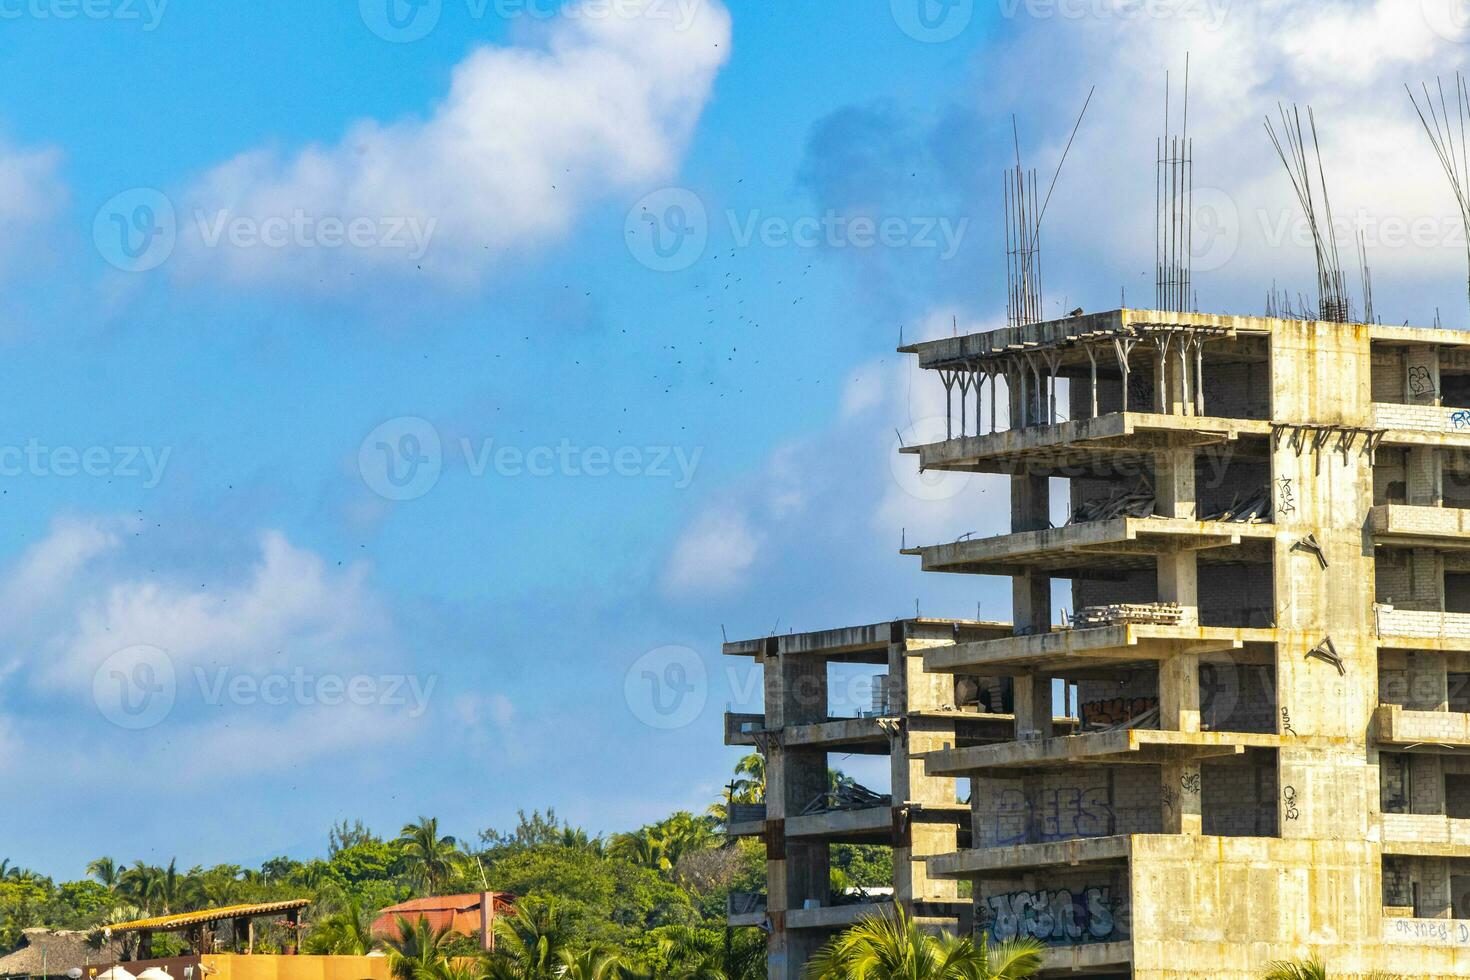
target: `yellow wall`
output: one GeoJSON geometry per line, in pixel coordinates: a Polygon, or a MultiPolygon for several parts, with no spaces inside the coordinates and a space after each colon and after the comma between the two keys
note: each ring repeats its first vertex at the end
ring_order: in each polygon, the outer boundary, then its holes
{"type": "Polygon", "coordinates": [[[272,955],[207,954],[202,957],[202,963],[218,971],[208,980],[389,980],[388,960],[385,956],[311,955],[284,956],[272,955]]]}

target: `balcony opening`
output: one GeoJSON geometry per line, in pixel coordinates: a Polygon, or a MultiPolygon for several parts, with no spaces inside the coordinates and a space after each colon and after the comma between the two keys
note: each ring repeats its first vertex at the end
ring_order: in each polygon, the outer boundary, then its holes
{"type": "Polygon", "coordinates": [[[1204,657],[1200,665],[1201,726],[1204,731],[1270,734],[1277,732],[1279,710],[1276,696],[1274,649],[1268,644],[1247,644],[1241,651],[1216,659],[1204,657]]]}
{"type": "Polygon", "coordinates": [[[1383,859],[1383,905],[1394,915],[1430,919],[1470,919],[1470,859],[1385,855],[1383,859]]]}
{"type": "Polygon", "coordinates": [[[1464,572],[1447,572],[1444,577],[1444,611],[1451,613],[1470,613],[1470,573],[1464,572]]]}
{"type": "Polygon", "coordinates": [[[1462,369],[1452,370],[1446,366],[1440,366],[1440,402],[1442,406],[1462,408],[1470,407],[1470,373],[1462,369]]]}
{"type": "Polygon", "coordinates": [[[1277,752],[1269,749],[1250,749],[1244,756],[1224,761],[1206,761],[1200,768],[1202,833],[1209,836],[1240,837],[1273,837],[1278,835],[1277,752]]]}
{"type": "Polygon", "coordinates": [[[1199,614],[1202,625],[1241,628],[1269,628],[1275,623],[1274,582],[1271,563],[1267,561],[1212,564],[1201,564],[1198,571],[1199,614]]]}
{"type": "Polygon", "coordinates": [[[1447,688],[1448,704],[1450,712],[1465,713],[1470,713],[1470,673],[1451,671],[1447,673],[1447,688]]]}
{"type": "Polygon", "coordinates": [[[888,665],[831,661],[828,666],[827,691],[828,695],[827,718],[834,719],[876,718],[886,716],[902,708],[898,685],[890,680],[888,665]]]}
{"type": "Polygon", "coordinates": [[[1470,919],[1470,874],[1452,874],[1450,879],[1453,908],[1453,918],[1458,919],[1470,919]]]}
{"type": "Polygon", "coordinates": [[[1463,772],[1448,772],[1443,773],[1443,787],[1446,815],[1451,819],[1470,819],[1470,776],[1463,772]]]}

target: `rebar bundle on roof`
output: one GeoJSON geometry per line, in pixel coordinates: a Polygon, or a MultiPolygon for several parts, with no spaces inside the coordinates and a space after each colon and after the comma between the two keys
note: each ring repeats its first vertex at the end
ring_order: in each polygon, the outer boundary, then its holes
{"type": "Polygon", "coordinates": [[[1281,131],[1279,135],[1269,116],[1265,123],[1267,131],[1292,183],[1293,189],[1303,210],[1313,242],[1318,275],[1319,319],[1345,323],[1349,318],[1347,290],[1342,270],[1314,116],[1312,109],[1308,106],[1308,122],[1313,141],[1316,175],[1314,188],[1313,167],[1307,155],[1299,110],[1294,106],[1290,114],[1279,105],[1281,131]]]}
{"type": "MultiPolygon", "coordinates": [[[[1416,110],[1454,193],[1466,235],[1467,261],[1470,261],[1470,146],[1467,142],[1467,119],[1470,115],[1470,91],[1461,73],[1457,72],[1455,78],[1455,95],[1457,110],[1454,118],[1449,114],[1442,80],[1437,78],[1438,107],[1426,84],[1422,84],[1424,103],[1422,107],[1412,90],[1406,84],[1406,89],[1416,110]]],[[[1470,274],[1467,274],[1467,290],[1470,290],[1470,274]]]]}
{"type": "Polygon", "coordinates": [[[1192,143],[1188,136],[1188,102],[1189,62],[1186,56],[1182,125],[1180,134],[1170,133],[1171,111],[1168,78],[1166,73],[1164,133],[1157,143],[1156,206],[1156,309],[1185,312],[1192,307],[1192,208],[1193,168],[1192,143]]]}
{"type": "Polygon", "coordinates": [[[1007,265],[1007,306],[1008,324],[1013,327],[1035,323],[1044,320],[1041,265],[1041,226],[1050,197],[1093,95],[1090,91],[1063,152],[1045,198],[1038,198],[1037,172],[1023,168],[1018,128],[1014,115],[1012,119],[1015,166],[1004,174],[1005,241],[1007,265]]]}

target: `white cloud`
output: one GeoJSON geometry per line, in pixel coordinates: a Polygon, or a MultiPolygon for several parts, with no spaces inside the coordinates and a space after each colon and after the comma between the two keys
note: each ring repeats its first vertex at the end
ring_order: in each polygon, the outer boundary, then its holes
{"type": "MultiPolygon", "coordinates": [[[[142,643],[165,651],[180,671],[195,665],[227,665],[246,671],[325,663],[371,654],[380,644],[387,628],[384,616],[365,584],[366,566],[356,565],[340,571],[330,570],[320,556],[292,545],[279,531],[261,535],[259,559],[240,583],[214,588],[157,577],[131,577],[98,581],[76,599],[68,622],[61,625],[48,644],[50,657],[41,677],[56,687],[90,687],[94,670],[117,650],[142,643]]],[[[54,533],[76,535],[75,529],[59,529],[54,533]]],[[[48,542],[42,549],[61,548],[48,542]]]]}
{"type": "Polygon", "coordinates": [[[28,768],[88,779],[116,764],[164,767],[181,779],[218,779],[220,758],[230,758],[254,771],[288,768],[321,755],[408,736],[425,722],[439,679],[404,665],[385,604],[369,585],[367,565],[337,566],[272,530],[258,536],[254,561],[220,574],[198,570],[211,564],[169,542],[167,564],[136,534],[136,520],[68,517],[54,521],[47,534],[0,571],[0,612],[12,626],[0,648],[0,770],[25,755],[28,768]],[[163,651],[175,679],[165,713],[142,730],[112,727],[108,706],[94,699],[94,678],[100,665],[118,651],[142,645],[163,651]],[[110,734],[83,756],[31,736],[16,719],[40,711],[80,731],[93,724],[110,734]]]}
{"type": "Polygon", "coordinates": [[[473,281],[490,269],[506,249],[533,249],[564,236],[582,207],[593,201],[671,178],[730,48],[730,15],[714,0],[700,2],[688,18],[670,18],[668,5],[642,0],[635,15],[561,16],[551,23],[543,46],[481,47],[456,66],[447,96],[423,118],[358,122],[335,145],[312,145],[284,155],[264,148],[251,150],[209,172],[188,192],[181,219],[181,248],[192,270],[238,281],[317,282],[324,272],[351,269],[414,271],[417,267],[444,280],[473,281]],[[258,223],[299,213],[310,219],[363,217],[385,223],[406,220],[401,239],[430,235],[429,253],[419,260],[410,247],[207,247],[194,214],[202,211],[211,227],[220,211],[258,223]]]}
{"type": "Polygon", "coordinates": [[[29,148],[14,146],[0,138],[0,258],[8,258],[17,253],[24,244],[57,213],[67,198],[66,187],[59,173],[63,155],[56,148],[29,148]]]}
{"type": "MultiPolygon", "coordinates": [[[[1121,283],[1133,307],[1152,303],[1155,145],[1163,123],[1164,72],[1171,71],[1177,128],[1185,53],[1191,55],[1189,132],[1194,140],[1196,201],[1211,211],[1196,216],[1196,283],[1202,307],[1258,313],[1274,278],[1283,288],[1312,294],[1316,271],[1295,198],[1262,124],[1283,103],[1313,106],[1349,284],[1357,292],[1355,227],[1365,230],[1384,316],[1429,316],[1442,296],[1463,295],[1466,264],[1456,205],[1404,89],[1470,66],[1470,47],[1435,32],[1420,0],[1329,0],[1311,4],[1273,0],[1253,3],[1208,0],[1123,7],[1213,12],[1222,16],[1120,16],[1106,4],[1082,5],[1103,13],[1071,18],[1020,18],[986,56],[1003,92],[987,91],[982,115],[1019,112],[1027,160],[1049,174],[1089,84],[1099,89],[1047,213],[1048,300],[1083,299],[1089,310],[1116,306],[1121,283]],[[1036,64],[1065,65],[1045,86],[1033,85],[1036,64]],[[1417,243],[1407,235],[1414,222],[1434,230],[1417,243]],[[1425,303],[1424,282],[1442,283],[1445,291],[1425,303]],[[1037,149],[1035,133],[1046,130],[1047,146],[1037,149]]],[[[1011,153],[1008,139],[993,146],[998,166],[1011,153]]]]}
{"type": "Polygon", "coordinates": [[[752,528],[746,514],[742,510],[717,507],[700,515],[683,533],[675,545],[663,578],[663,588],[673,595],[694,595],[732,591],[743,584],[760,551],[761,538],[752,528]]]}

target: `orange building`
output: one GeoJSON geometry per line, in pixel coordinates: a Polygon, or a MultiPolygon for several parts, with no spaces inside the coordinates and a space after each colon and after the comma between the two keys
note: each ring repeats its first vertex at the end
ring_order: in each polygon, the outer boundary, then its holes
{"type": "Polygon", "coordinates": [[[372,935],[382,938],[397,936],[396,920],[399,916],[410,922],[422,918],[434,929],[447,928],[466,936],[480,935],[482,948],[489,950],[494,948],[494,923],[497,916],[510,908],[513,896],[488,891],[483,892],[430,897],[411,900],[383,909],[371,925],[372,935]]]}

